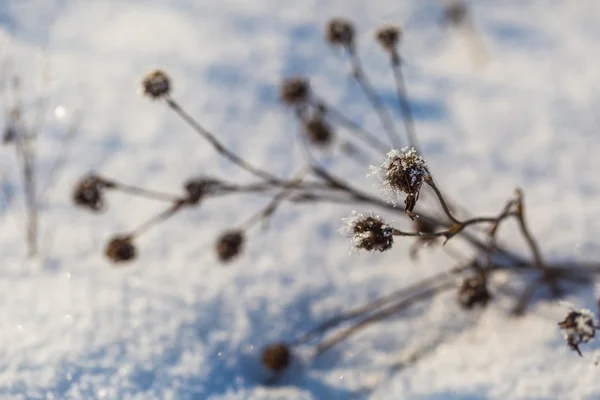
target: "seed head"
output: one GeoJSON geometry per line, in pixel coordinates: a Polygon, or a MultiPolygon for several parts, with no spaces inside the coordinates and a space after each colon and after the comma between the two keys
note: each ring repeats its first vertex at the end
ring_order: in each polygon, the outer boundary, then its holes
{"type": "Polygon", "coordinates": [[[396,54],[396,48],[398,44],[401,37],[401,31],[399,27],[390,25],[381,28],[376,32],[375,37],[384,50],[392,54],[396,54]]]}
{"type": "Polygon", "coordinates": [[[318,147],[324,148],[331,144],[333,140],[333,131],[330,125],[320,116],[315,117],[311,118],[304,123],[304,129],[306,136],[311,143],[318,147]]]}
{"type": "Polygon", "coordinates": [[[288,346],[284,343],[274,343],[264,348],[262,354],[262,364],[270,371],[277,373],[282,371],[288,367],[290,363],[292,356],[291,352],[288,346]]]}
{"type": "Polygon", "coordinates": [[[342,18],[332,18],[328,23],[326,29],[326,36],[327,40],[331,45],[336,46],[352,47],[354,43],[354,39],[355,31],[353,24],[349,20],[342,18]]]}
{"type": "Polygon", "coordinates": [[[571,310],[564,320],[558,323],[559,328],[562,330],[568,345],[572,350],[577,352],[581,356],[583,356],[578,346],[582,343],[586,343],[590,341],[594,338],[597,327],[594,322],[595,315],[589,310],[585,309],[579,310],[571,310]]]}
{"type": "Polygon", "coordinates": [[[303,77],[291,77],[283,80],[280,89],[280,99],[285,105],[296,106],[307,104],[311,94],[311,90],[309,80],[303,77]]]}
{"type": "Polygon", "coordinates": [[[8,124],[5,128],[2,137],[2,144],[6,145],[7,144],[11,143],[15,140],[16,136],[16,129],[12,124],[8,124]]]}
{"type": "Polygon", "coordinates": [[[442,19],[444,23],[455,26],[459,26],[466,22],[468,15],[469,11],[467,6],[464,2],[460,1],[455,1],[450,4],[444,8],[442,19]]]}
{"type": "Polygon", "coordinates": [[[195,205],[199,203],[205,195],[213,193],[219,189],[222,185],[222,182],[216,179],[208,178],[199,178],[190,180],[185,183],[185,189],[187,196],[185,199],[185,203],[189,205],[195,205]]]}
{"type": "Polygon", "coordinates": [[[94,212],[99,212],[103,210],[105,206],[103,188],[112,187],[113,185],[105,181],[96,175],[91,174],[81,179],[75,187],[72,198],[74,203],[79,206],[89,209],[94,212]]]}
{"type": "Polygon", "coordinates": [[[115,263],[119,263],[131,261],[136,258],[137,252],[132,240],[131,236],[116,236],[110,239],[105,248],[105,254],[108,259],[115,263]]]}
{"type": "Polygon", "coordinates": [[[459,288],[458,295],[458,301],[461,306],[466,309],[471,309],[477,306],[485,307],[491,298],[490,294],[487,287],[487,283],[484,277],[479,274],[471,277],[465,278],[459,288]]]}
{"type": "Polygon", "coordinates": [[[243,231],[237,230],[233,230],[231,231],[227,231],[220,236],[217,241],[215,250],[218,258],[221,262],[225,263],[230,261],[236,257],[240,254],[243,248],[244,240],[244,235],[243,231]]]}
{"type": "Polygon", "coordinates": [[[143,94],[153,99],[158,99],[166,97],[170,94],[171,90],[171,83],[170,79],[166,73],[161,70],[154,70],[147,74],[142,81],[142,90],[143,94]]]}
{"type": "Polygon", "coordinates": [[[375,176],[384,191],[389,202],[395,205],[397,197],[402,193],[408,194],[405,200],[405,211],[411,213],[415,207],[424,178],[428,175],[427,164],[424,158],[418,155],[414,148],[406,147],[399,151],[394,149],[387,154],[387,159],[381,166],[371,166],[369,176],[375,176]]]}
{"type": "Polygon", "coordinates": [[[344,235],[352,238],[354,250],[363,249],[369,251],[378,251],[382,252],[391,248],[393,243],[393,228],[385,223],[377,214],[371,212],[362,214],[359,214],[354,211],[349,217],[343,219],[345,226],[339,231],[344,235]]]}

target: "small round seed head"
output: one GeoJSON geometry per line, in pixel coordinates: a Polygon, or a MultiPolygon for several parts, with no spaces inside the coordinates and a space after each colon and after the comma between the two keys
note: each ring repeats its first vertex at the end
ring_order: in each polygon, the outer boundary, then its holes
{"type": "Polygon", "coordinates": [[[393,228],[382,220],[379,215],[371,212],[360,214],[354,211],[349,217],[343,219],[345,225],[339,230],[343,235],[352,238],[353,248],[355,250],[363,249],[369,251],[378,251],[382,252],[391,248],[393,243],[393,228]]]}
{"type": "Polygon", "coordinates": [[[455,1],[450,4],[444,8],[442,19],[446,24],[457,26],[461,25],[467,20],[469,11],[467,6],[464,2],[460,1],[455,1]]]}
{"type": "Polygon", "coordinates": [[[103,189],[112,186],[95,175],[91,174],[81,179],[75,187],[72,198],[74,203],[79,206],[86,208],[94,212],[99,212],[103,210],[105,205],[103,189]]]}
{"type": "Polygon", "coordinates": [[[284,104],[292,106],[297,106],[306,104],[310,98],[311,90],[309,80],[303,77],[291,77],[283,80],[280,87],[280,99],[284,104]]]}
{"type": "Polygon", "coordinates": [[[278,373],[282,371],[288,367],[290,363],[292,358],[292,354],[288,346],[284,343],[274,343],[264,348],[263,350],[261,359],[262,363],[266,369],[272,372],[278,373]]]}
{"type": "Polygon", "coordinates": [[[150,72],[146,75],[142,81],[142,90],[143,94],[153,99],[158,99],[166,97],[170,94],[171,90],[171,81],[167,74],[161,70],[155,70],[150,72]]]}
{"type": "Polygon", "coordinates": [[[219,189],[222,185],[222,182],[216,179],[210,178],[200,178],[196,179],[188,180],[185,184],[185,191],[187,195],[185,199],[186,204],[195,205],[199,203],[205,195],[213,193],[219,189]]]}
{"type": "Polygon", "coordinates": [[[388,52],[392,54],[396,52],[396,48],[400,40],[401,36],[401,31],[399,27],[390,25],[381,28],[376,32],[375,37],[381,46],[388,52]]]}
{"type": "Polygon", "coordinates": [[[395,205],[397,197],[402,193],[408,194],[405,200],[405,211],[412,212],[417,202],[424,178],[428,175],[427,164],[424,158],[418,155],[414,148],[405,147],[399,151],[394,149],[387,154],[387,160],[379,166],[371,166],[369,176],[375,176],[384,192],[389,202],[395,205]]]}
{"type": "Polygon", "coordinates": [[[108,259],[114,263],[121,263],[131,261],[135,259],[137,255],[137,251],[130,236],[115,236],[109,240],[105,248],[105,255],[108,259]]]}
{"type": "Polygon", "coordinates": [[[597,327],[594,322],[594,314],[585,308],[580,310],[571,310],[564,320],[558,323],[559,328],[562,330],[566,341],[570,348],[575,351],[581,356],[581,352],[578,346],[582,343],[586,343],[594,338],[597,327]]]}
{"type": "Polygon", "coordinates": [[[308,120],[304,123],[304,129],[306,136],[311,143],[318,147],[324,148],[328,146],[332,143],[334,135],[332,128],[322,117],[318,116],[312,118],[308,120]]]}
{"type": "Polygon", "coordinates": [[[7,144],[11,143],[15,140],[16,136],[16,129],[12,124],[8,124],[5,128],[2,137],[2,144],[6,145],[7,144]]]}
{"type": "Polygon", "coordinates": [[[217,241],[215,250],[218,258],[221,262],[225,263],[230,261],[235,258],[240,254],[243,249],[244,239],[244,235],[243,231],[237,230],[230,230],[232,231],[227,231],[220,236],[217,241]]]}
{"type": "Polygon", "coordinates": [[[478,274],[474,276],[465,278],[459,288],[458,293],[458,301],[461,306],[466,309],[471,309],[477,306],[485,307],[491,298],[490,294],[487,287],[487,283],[484,277],[478,274]]]}
{"type": "Polygon", "coordinates": [[[349,47],[353,46],[354,42],[355,29],[351,21],[343,18],[332,18],[328,23],[326,29],[326,36],[327,40],[331,45],[336,46],[342,46],[349,47]]]}

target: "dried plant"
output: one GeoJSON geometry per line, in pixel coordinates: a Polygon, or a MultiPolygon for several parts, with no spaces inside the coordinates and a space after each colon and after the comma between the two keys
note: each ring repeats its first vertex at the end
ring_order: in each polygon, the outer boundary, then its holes
{"type": "MultiPolygon", "coordinates": [[[[67,127],[66,134],[61,141],[61,146],[47,172],[47,177],[45,181],[40,180],[37,146],[40,137],[48,133],[43,130],[47,121],[47,114],[49,103],[48,87],[50,80],[49,68],[45,64],[42,69],[41,78],[41,89],[24,88],[22,77],[13,64],[11,59],[0,60],[0,68],[3,63],[6,68],[0,76],[0,101],[4,110],[2,145],[8,150],[13,150],[16,154],[21,177],[3,176],[3,179],[13,179],[22,183],[26,214],[26,240],[27,252],[30,257],[38,255],[40,246],[39,241],[40,206],[47,191],[53,186],[69,156],[70,146],[78,131],[79,125],[79,113],[73,113],[73,118],[67,127]],[[25,114],[34,116],[26,119],[25,114]],[[35,100],[29,105],[31,99],[35,100]]],[[[96,199],[95,207],[101,207],[101,199],[96,199]]],[[[92,208],[91,199],[88,199],[88,207],[92,208]]],[[[80,196],[79,201],[84,202],[84,198],[80,196]]],[[[0,159],[8,158],[1,155],[0,159]]],[[[84,195],[91,195],[88,191],[84,195]]]]}
{"type": "MultiPolygon", "coordinates": [[[[104,177],[86,177],[77,188],[74,202],[94,211],[104,204],[104,192],[116,190],[167,202],[169,206],[164,211],[130,232],[111,239],[104,254],[113,262],[129,261],[137,255],[133,240],[155,225],[168,219],[183,209],[227,194],[263,193],[272,197],[271,202],[244,222],[222,233],[216,240],[215,253],[220,263],[232,262],[240,256],[249,239],[248,231],[262,221],[268,220],[282,203],[320,203],[329,202],[351,204],[358,208],[379,210],[365,213],[355,212],[345,219],[341,232],[348,237],[356,251],[392,251],[396,241],[406,237],[416,239],[410,255],[416,256],[417,249],[425,243],[458,240],[466,242],[473,250],[473,256],[458,257],[458,265],[358,307],[343,311],[307,332],[300,332],[294,340],[276,343],[266,347],[262,356],[264,367],[278,373],[286,368],[296,347],[310,345],[315,357],[364,329],[444,292],[455,291],[458,305],[466,311],[489,306],[500,292],[491,284],[493,275],[500,271],[526,283],[526,290],[513,296],[513,315],[522,315],[534,300],[534,293],[546,290],[555,297],[563,295],[566,284],[590,284],[600,271],[600,265],[553,263],[546,260],[528,226],[523,192],[518,188],[507,200],[503,208],[493,215],[472,217],[464,211],[462,217],[455,213],[460,207],[449,201],[436,182],[418,142],[402,69],[399,47],[401,28],[388,26],[379,30],[375,38],[388,55],[404,129],[402,137],[362,68],[354,26],[349,20],[334,17],[325,28],[325,37],[330,44],[345,51],[354,80],[381,121],[383,132],[379,136],[364,128],[341,110],[323,100],[305,77],[283,79],[279,93],[280,102],[294,113],[302,132],[306,135],[306,164],[293,178],[287,179],[276,175],[269,169],[253,165],[229,149],[176,101],[172,94],[170,78],[162,71],[151,72],[143,80],[143,92],[152,99],[161,101],[227,160],[250,173],[257,179],[253,183],[239,184],[206,177],[186,181],[182,195],[162,193],[126,185],[104,177]],[[370,169],[383,191],[383,197],[364,191],[317,163],[311,150],[326,143],[335,127],[363,142],[363,150],[377,152],[381,164],[370,169]],[[498,238],[499,228],[508,220],[516,221],[524,242],[531,253],[528,258],[504,246],[498,238]],[[417,204],[422,191],[429,190],[443,213],[441,217],[417,204]],[[378,214],[385,212],[413,220],[414,231],[401,230],[378,214]],[[396,202],[404,197],[404,209],[396,207],[396,202]],[[468,229],[475,226],[483,228],[478,230],[468,229]]],[[[568,345],[579,353],[579,345],[594,336],[595,326],[587,313],[573,312],[558,326],[566,332],[568,345]]],[[[427,351],[418,351],[408,364],[416,362],[427,351]]]]}

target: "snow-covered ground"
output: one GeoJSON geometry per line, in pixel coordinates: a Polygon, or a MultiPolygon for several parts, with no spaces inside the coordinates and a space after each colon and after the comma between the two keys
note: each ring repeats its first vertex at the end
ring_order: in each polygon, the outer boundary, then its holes
{"type": "MultiPolygon", "coordinates": [[[[336,232],[352,207],[338,205],[282,206],[266,231],[255,230],[242,257],[224,268],[215,261],[212,247],[217,235],[258,211],[268,200],[262,197],[226,197],[186,211],[140,238],[140,258],[129,267],[115,268],[101,255],[106,238],[132,228],[165,207],[157,202],[113,194],[106,214],[92,215],[70,205],[72,184],[90,169],[135,185],[178,193],[185,178],[207,173],[243,183],[252,178],[225,161],[162,104],[139,96],[138,84],[145,71],[162,67],[174,78],[174,97],[237,153],[281,176],[290,177],[304,163],[292,115],[277,103],[277,84],[284,75],[307,74],[318,92],[376,131],[380,125],[348,75],[348,65],[323,42],[323,26],[332,15],[352,18],[359,29],[360,50],[371,78],[386,99],[393,102],[394,90],[385,57],[371,39],[375,28],[385,23],[400,23],[405,31],[402,48],[419,137],[437,180],[449,195],[477,214],[496,214],[517,185],[525,189],[529,222],[548,259],[594,261],[600,256],[600,203],[596,200],[600,192],[600,73],[598,51],[600,2],[592,0],[472,1],[475,23],[487,52],[487,61],[477,65],[464,38],[440,27],[437,1],[338,0],[304,1],[255,0],[4,0],[0,6],[0,54],[4,70],[19,73],[28,105],[41,90],[50,93],[48,116],[40,143],[40,180],[45,180],[66,128],[81,114],[82,122],[66,168],[43,199],[41,259],[27,262],[23,237],[24,211],[13,149],[0,148],[2,195],[0,202],[0,399],[266,399],[585,399],[600,398],[600,369],[568,349],[555,325],[566,313],[560,305],[540,302],[522,320],[506,317],[508,302],[495,301],[476,323],[454,304],[454,295],[441,296],[401,317],[374,326],[313,361],[301,351],[296,364],[275,387],[262,387],[265,377],[259,362],[260,349],[270,342],[289,339],[343,309],[451,267],[454,261],[438,249],[423,253],[419,262],[410,261],[407,251],[412,241],[398,241],[389,253],[348,255],[349,242],[336,232]],[[448,333],[449,339],[415,366],[392,374],[390,367],[412,349],[448,333]],[[46,89],[38,81],[45,70],[51,78],[46,89]]],[[[369,191],[368,166],[337,159],[329,161],[332,170],[369,191]]],[[[577,306],[594,307],[593,289],[570,297],[577,306]]],[[[503,241],[527,253],[509,227],[502,234],[503,241]]],[[[466,251],[458,240],[449,247],[466,251]]],[[[409,225],[396,216],[400,228],[409,225]]]]}

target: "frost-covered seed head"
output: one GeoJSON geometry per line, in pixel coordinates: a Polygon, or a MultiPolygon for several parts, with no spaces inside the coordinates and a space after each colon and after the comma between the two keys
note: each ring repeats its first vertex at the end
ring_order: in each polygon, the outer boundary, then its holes
{"type": "Polygon", "coordinates": [[[270,371],[278,373],[282,371],[288,367],[292,358],[292,354],[288,346],[284,343],[274,343],[264,348],[262,354],[261,360],[263,365],[270,371]]]}
{"type": "Polygon", "coordinates": [[[121,263],[133,260],[136,256],[137,252],[135,247],[130,236],[115,236],[109,240],[105,248],[105,254],[108,259],[115,263],[121,263]]]}
{"type": "Polygon", "coordinates": [[[349,20],[342,18],[333,18],[328,22],[326,30],[326,37],[329,43],[334,46],[344,46],[351,47],[354,42],[354,35],[355,31],[353,25],[349,20]]]}
{"type": "Polygon", "coordinates": [[[214,193],[217,190],[222,186],[222,182],[216,179],[208,178],[199,178],[190,180],[185,183],[185,189],[187,196],[185,199],[186,204],[195,205],[199,203],[206,194],[214,193]]]}
{"type": "Polygon", "coordinates": [[[284,104],[292,106],[304,105],[309,100],[311,92],[310,84],[307,78],[299,77],[292,77],[283,80],[280,89],[280,99],[284,104]]]}
{"type": "Polygon", "coordinates": [[[379,43],[387,52],[391,53],[395,53],[397,44],[398,45],[401,35],[401,31],[399,27],[390,25],[381,28],[376,32],[375,37],[379,43]]]}
{"type": "Polygon", "coordinates": [[[321,117],[317,116],[310,119],[304,123],[304,130],[307,137],[310,142],[316,146],[321,147],[326,147],[332,143],[333,137],[333,131],[330,125],[321,117]]]}
{"type": "Polygon", "coordinates": [[[243,248],[244,240],[244,232],[237,230],[232,230],[224,233],[219,237],[217,241],[215,250],[218,258],[221,262],[228,262],[237,257],[241,252],[243,248]]]}
{"type": "Polygon", "coordinates": [[[353,249],[363,249],[369,251],[378,251],[382,252],[391,248],[393,243],[393,228],[384,222],[377,214],[371,213],[360,214],[353,212],[351,216],[343,219],[345,226],[339,231],[343,234],[353,239],[353,249]]]}
{"type": "Polygon", "coordinates": [[[97,176],[92,174],[85,177],[80,180],[75,187],[72,198],[74,203],[79,206],[83,207],[95,212],[99,212],[103,210],[105,204],[104,199],[103,188],[111,186],[97,176]]]}
{"type": "Polygon", "coordinates": [[[166,97],[170,94],[171,90],[171,83],[170,79],[166,73],[161,70],[154,70],[147,74],[142,81],[142,90],[143,94],[153,99],[158,99],[166,97]]]}
{"type": "Polygon", "coordinates": [[[485,307],[491,298],[491,296],[488,290],[486,281],[484,277],[480,275],[476,275],[464,279],[458,291],[458,301],[461,306],[466,309],[471,309],[476,306],[485,307]]]}
{"type": "Polygon", "coordinates": [[[581,356],[581,352],[578,346],[582,343],[586,343],[593,339],[595,335],[596,327],[594,320],[594,314],[590,311],[586,309],[577,310],[571,310],[564,320],[558,323],[559,328],[562,330],[566,341],[570,348],[575,351],[581,356]]]}
{"type": "Polygon", "coordinates": [[[381,166],[370,166],[370,174],[376,177],[391,203],[395,205],[397,197],[402,193],[408,194],[405,200],[405,211],[412,212],[417,202],[424,178],[428,175],[427,164],[424,158],[418,155],[416,149],[406,147],[400,150],[394,149],[387,154],[387,159],[381,166]]]}

